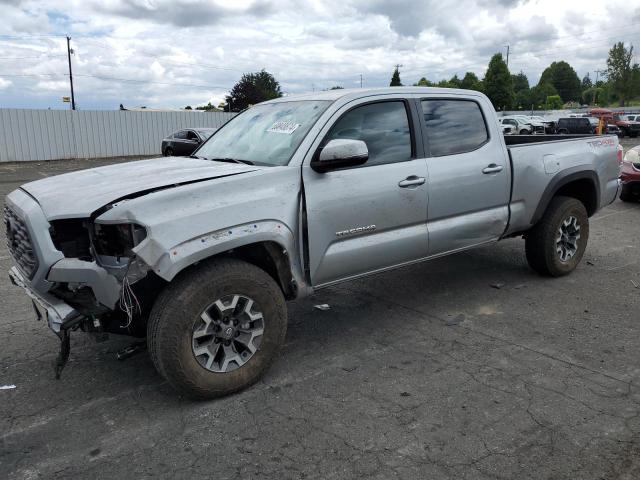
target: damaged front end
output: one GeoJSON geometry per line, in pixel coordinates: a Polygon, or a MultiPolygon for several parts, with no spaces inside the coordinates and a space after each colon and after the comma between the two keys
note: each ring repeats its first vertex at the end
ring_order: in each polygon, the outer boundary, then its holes
{"type": "Polygon", "coordinates": [[[59,219],[48,221],[38,203],[21,189],[8,195],[4,214],[8,248],[16,264],[10,271],[11,280],[16,285],[22,287],[32,300],[38,317],[46,317],[49,326],[61,339],[61,348],[55,368],[57,379],[68,359],[70,348],[70,332],[76,330],[88,332],[98,341],[104,340],[109,333],[145,337],[146,319],[155,297],[163,283],[132,250],[147,238],[147,228],[134,222],[101,224],[98,216],[111,206],[105,208],[88,218],[59,219]]]}

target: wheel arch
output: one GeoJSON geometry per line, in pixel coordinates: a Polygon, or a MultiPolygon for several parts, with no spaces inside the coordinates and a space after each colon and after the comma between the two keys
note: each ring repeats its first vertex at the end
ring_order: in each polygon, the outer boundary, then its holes
{"type": "Polygon", "coordinates": [[[204,261],[210,261],[216,258],[236,258],[252,264],[262,269],[270,275],[280,287],[287,299],[297,298],[300,289],[306,285],[300,271],[298,259],[295,254],[293,233],[282,223],[274,221],[267,221],[238,226],[204,235],[187,241],[168,249],[158,258],[152,259],[153,253],[159,245],[151,241],[136,253],[151,266],[155,273],[167,282],[171,282],[179,273],[195,266],[204,261]]]}
{"type": "Polygon", "coordinates": [[[540,201],[531,220],[532,225],[536,224],[542,217],[552,199],[558,196],[565,196],[574,198],[582,202],[587,210],[588,216],[592,216],[597,210],[600,203],[600,191],[598,177],[596,172],[591,170],[585,170],[573,171],[569,170],[569,172],[562,173],[552,178],[543,193],[540,201]]]}

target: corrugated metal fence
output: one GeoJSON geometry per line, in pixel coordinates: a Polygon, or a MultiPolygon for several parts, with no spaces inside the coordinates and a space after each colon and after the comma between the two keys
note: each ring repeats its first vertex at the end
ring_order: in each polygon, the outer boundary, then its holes
{"type": "Polygon", "coordinates": [[[188,112],[92,111],[4,109],[0,109],[0,162],[124,156],[136,156],[161,154],[161,140],[170,133],[181,128],[194,127],[219,127],[235,114],[216,112],[188,112]]]}

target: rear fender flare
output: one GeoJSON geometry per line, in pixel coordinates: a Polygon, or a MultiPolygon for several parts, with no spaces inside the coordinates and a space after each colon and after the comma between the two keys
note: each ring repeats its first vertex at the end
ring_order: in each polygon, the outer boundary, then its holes
{"type": "Polygon", "coordinates": [[[600,185],[597,173],[592,170],[586,170],[580,166],[561,171],[552,178],[545,189],[538,205],[531,220],[531,225],[536,224],[542,217],[552,199],[562,187],[578,180],[588,180],[593,184],[596,194],[596,210],[600,204],[600,185]]]}

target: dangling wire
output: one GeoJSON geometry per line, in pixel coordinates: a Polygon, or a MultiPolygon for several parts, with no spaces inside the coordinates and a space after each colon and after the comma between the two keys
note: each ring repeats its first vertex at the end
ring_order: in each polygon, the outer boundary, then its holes
{"type": "Polygon", "coordinates": [[[127,324],[123,328],[128,328],[133,320],[133,315],[136,313],[141,313],[141,306],[129,282],[127,274],[125,275],[122,282],[122,289],[119,304],[122,311],[124,311],[128,319],[127,324]]]}

